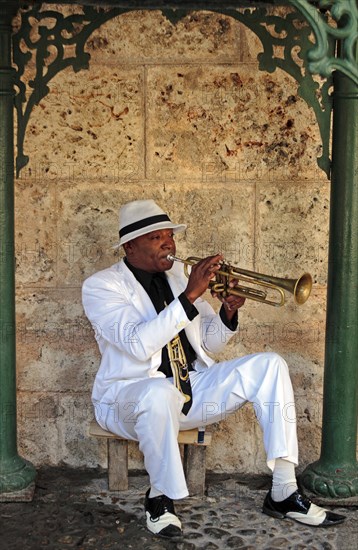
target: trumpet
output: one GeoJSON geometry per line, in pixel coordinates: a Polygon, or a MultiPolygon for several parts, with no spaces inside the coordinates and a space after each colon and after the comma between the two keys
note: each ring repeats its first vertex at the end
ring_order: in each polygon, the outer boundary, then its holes
{"type": "MultiPolygon", "coordinates": [[[[219,270],[215,272],[215,279],[211,280],[209,284],[210,291],[220,294],[224,297],[231,295],[239,296],[276,307],[282,307],[286,301],[285,291],[290,292],[293,296],[296,304],[301,305],[305,303],[310,295],[312,287],[312,278],[309,273],[305,273],[296,279],[289,279],[276,277],[259,273],[236,267],[224,262],[222,262],[219,270]],[[230,287],[229,282],[234,279],[239,283],[234,287],[230,287]],[[270,291],[277,292],[276,299],[272,299],[272,295],[268,296],[270,291]],[[242,282],[248,283],[243,286],[242,282]]],[[[183,259],[177,257],[171,254],[166,257],[170,261],[175,261],[183,263],[185,275],[189,278],[189,272],[188,267],[194,265],[199,262],[202,258],[193,256],[183,259]]]]}

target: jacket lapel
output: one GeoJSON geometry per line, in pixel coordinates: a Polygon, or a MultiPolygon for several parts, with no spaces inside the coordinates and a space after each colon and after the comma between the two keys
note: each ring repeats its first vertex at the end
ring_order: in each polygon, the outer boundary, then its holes
{"type": "Polygon", "coordinates": [[[142,314],[143,318],[147,320],[152,319],[157,315],[155,308],[149,296],[141,284],[137,280],[133,274],[128,268],[123,261],[120,264],[120,268],[122,272],[123,281],[125,282],[132,303],[137,310],[142,314]]]}
{"type": "MultiPolygon", "coordinates": [[[[182,271],[182,267],[174,264],[173,268],[167,272],[167,278],[173,292],[174,297],[176,297],[184,291],[186,287],[186,279],[183,279],[182,271]],[[180,271],[176,270],[179,267],[180,271]]],[[[201,354],[200,333],[200,326],[199,315],[185,328],[185,332],[190,343],[194,349],[197,353],[201,354]]]]}

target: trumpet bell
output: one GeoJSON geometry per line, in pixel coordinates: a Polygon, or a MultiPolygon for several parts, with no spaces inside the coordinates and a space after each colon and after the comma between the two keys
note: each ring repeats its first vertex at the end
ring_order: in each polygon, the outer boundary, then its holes
{"type": "Polygon", "coordinates": [[[312,286],[312,278],[309,273],[305,273],[297,279],[289,279],[273,277],[269,277],[271,283],[276,286],[281,288],[286,291],[292,293],[294,298],[295,303],[299,305],[303,305],[307,300],[311,294],[312,286]]]}
{"type": "Polygon", "coordinates": [[[293,292],[294,299],[297,304],[300,305],[304,304],[310,296],[312,288],[312,284],[313,284],[311,275],[309,273],[305,273],[295,281],[293,292]]]}

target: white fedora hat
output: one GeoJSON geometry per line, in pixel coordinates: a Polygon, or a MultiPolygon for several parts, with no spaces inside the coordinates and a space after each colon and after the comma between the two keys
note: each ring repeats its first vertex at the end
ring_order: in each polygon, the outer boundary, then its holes
{"type": "Polygon", "coordinates": [[[113,248],[117,248],[129,241],[153,231],[163,229],[172,229],[174,233],[180,232],[185,230],[187,226],[183,224],[176,224],[172,223],[168,215],[156,204],[154,200],[150,199],[148,200],[140,200],[129,202],[121,207],[119,213],[119,232],[120,242],[113,248]]]}

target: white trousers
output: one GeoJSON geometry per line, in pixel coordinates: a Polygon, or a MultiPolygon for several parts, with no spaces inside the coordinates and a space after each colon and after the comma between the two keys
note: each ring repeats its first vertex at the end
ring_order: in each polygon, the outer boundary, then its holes
{"type": "Polygon", "coordinates": [[[151,485],[173,499],[188,497],[188,493],[177,440],[178,431],[208,425],[221,420],[247,402],[252,402],[262,431],[268,466],[273,471],[276,458],[284,458],[297,465],[298,461],[298,452],[293,391],[286,362],[276,353],[259,353],[216,364],[202,372],[190,372],[193,397],[193,404],[187,416],[181,413],[183,398],[169,378],[151,378],[135,381],[121,381],[111,388],[112,402],[96,404],[95,411],[97,420],[102,427],[123,437],[139,441],[139,447],[144,456],[145,467],[149,475],[151,485]]]}

